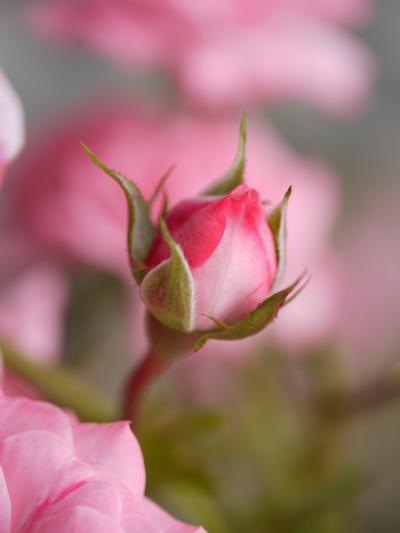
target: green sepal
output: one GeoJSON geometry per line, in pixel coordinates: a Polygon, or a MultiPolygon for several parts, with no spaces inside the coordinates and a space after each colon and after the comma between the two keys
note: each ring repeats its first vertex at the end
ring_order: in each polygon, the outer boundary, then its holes
{"type": "Polygon", "coordinates": [[[166,326],[179,331],[188,332],[193,331],[194,311],[194,284],[189,266],[181,249],[173,239],[164,220],[160,218],[160,227],[161,235],[171,250],[171,256],[149,272],[144,278],[140,288],[141,296],[143,301],[153,316],[166,326]]]}
{"type": "Polygon", "coordinates": [[[292,191],[292,187],[289,187],[280,204],[271,211],[268,216],[268,222],[273,234],[277,265],[277,269],[272,288],[273,291],[279,284],[282,278],[285,269],[286,261],[286,247],[287,225],[287,212],[288,202],[292,191]]]}
{"type": "Polygon", "coordinates": [[[111,169],[101,162],[96,156],[88,147],[81,143],[82,148],[95,165],[109,176],[120,186],[124,193],[128,204],[128,249],[131,269],[133,276],[138,284],[142,282],[147,270],[145,263],[147,256],[155,235],[155,229],[151,220],[149,204],[145,200],[140,190],[135,183],[122,175],[118,172],[111,169]]]}
{"type": "Polygon", "coordinates": [[[239,144],[235,159],[230,169],[218,180],[212,185],[204,191],[201,195],[212,196],[226,195],[244,182],[245,158],[245,152],[247,136],[247,115],[245,112],[242,116],[240,127],[239,144]]]}
{"type": "MultiPolygon", "coordinates": [[[[243,319],[230,326],[222,326],[208,332],[200,336],[195,345],[195,351],[200,350],[209,339],[230,340],[237,340],[252,336],[260,332],[275,319],[280,309],[285,303],[290,296],[298,287],[305,275],[301,275],[292,285],[274,294],[266,299],[261,303],[243,319]]],[[[213,319],[214,323],[218,323],[218,319],[213,319]]]]}
{"type": "Polygon", "coordinates": [[[157,199],[162,191],[164,191],[164,197],[166,194],[164,188],[165,185],[167,181],[170,177],[174,170],[176,165],[172,164],[162,176],[159,181],[149,201],[149,204],[152,205],[157,199]]]}

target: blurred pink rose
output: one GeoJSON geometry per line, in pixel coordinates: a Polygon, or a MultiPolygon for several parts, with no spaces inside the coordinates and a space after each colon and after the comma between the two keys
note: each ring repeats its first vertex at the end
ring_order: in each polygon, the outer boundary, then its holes
{"type": "Polygon", "coordinates": [[[34,0],[28,16],[41,32],[62,40],[77,40],[86,43],[102,54],[124,64],[163,69],[171,74],[180,87],[195,103],[213,108],[236,107],[247,108],[252,104],[289,100],[311,102],[332,112],[352,112],[365,102],[374,68],[369,54],[360,43],[339,25],[358,25],[366,22],[370,11],[370,0],[273,0],[265,2],[257,0],[217,0],[202,2],[189,2],[182,0],[167,0],[161,3],[154,0],[115,0],[111,2],[103,0],[34,0]]]}
{"type": "Polygon", "coordinates": [[[3,178],[4,167],[17,156],[21,149],[24,142],[24,120],[21,102],[4,74],[0,68],[0,186],[3,178]]]}
{"type": "Polygon", "coordinates": [[[25,399],[0,396],[0,530],[4,533],[16,531],[44,532],[67,531],[102,533],[125,532],[167,533],[204,532],[202,528],[188,526],[176,520],[144,497],[145,475],[142,455],[138,444],[130,429],[128,421],[109,424],[84,424],[76,421],[58,408],[49,404],[25,399]]]}
{"type": "Polygon", "coordinates": [[[308,348],[322,345],[333,338],[337,324],[340,319],[340,311],[343,304],[343,285],[341,260],[333,250],[326,249],[310,266],[308,270],[311,277],[310,281],[305,290],[291,303],[281,311],[279,318],[270,328],[269,334],[292,352],[304,353],[308,348]]]}
{"type": "Polygon", "coordinates": [[[11,273],[5,278],[0,279],[0,338],[7,341],[27,355],[33,356],[37,359],[54,360],[60,355],[61,350],[63,315],[67,295],[65,279],[61,272],[53,265],[42,263],[16,273],[11,273]]]}
{"type": "MultiPolygon", "coordinates": [[[[54,361],[61,357],[64,327],[64,315],[67,303],[68,287],[66,276],[58,266],[41,255],[34,245],[11,228],[5,229],[6,221],[2,220],[0,236],[0,340],[7,343],[26,357],[48,362],[54,361]]],[[[37,391],[12,373],[7,371],[3,380],[4,389],[8,394],[38,397],[37,391]]]]}
{"type": "MultiPolygon", "coordinates": [[[[273,234],[268,224],[258,192],[244,184],[237,187],[228,195],[221,197],[198,197],[182,201],[170,211],[166,219],[167,226],[176,243],[180,246],[188,265],[193,285],[193,312],[186,331],[213,329],[214,325],[206,315],[212,316],[229,324],[233,323],[243,318],[267,297],[276,275],[277,265],[273,234]]],[[[153,276],[153,270],[171,255],[170,249],[159,232],[154,241],[146,262],[150,269],[141,286],[142,297],[146,302],[147,292],[147,280],[153,276]]],[[[161,295],[155,294],[156,302],[150,301],[150,310],[152,305],[162,309],[161,295]]]]}
{"type": "Polygon", "coordinates": [[[398,354],[400,344],[398,296],[400,292],[400,276],[398,267],[400,260],[400,248],[398,238],[398,229],[400,225],[400,214],[398,202],[400,191],[399,185],[385,186],[383,180],[377,188],[365,186],[362,194],[353,208],[353,213],[346,222],[346,229],[341,242],[341,254],[343,261],[344,295],[343,307],[340,317],[338,336],[342,343],[343,352],[346,357],[346,362],[352,363],[357,372],[366,374],[380,369],[398,354]]]}
{"type": "Polygon", "coordinates": [[[67,280],[61,269],[51,262],[34,252],[31,245],[15,231],[9,231],[1,230],[0,235],[1,254],[0,259],[0,338],[11,344],[25,355],[45,361],[52,361],[59,357],[61,350],[63,334],[63,317],[67,301],[67,280]]]}
{"type": "MultiPolygon", "coordinates": [[[[126,210],[125,201],[117,186],[92,164],[82,152],[79,143],[80,138],[108,165],[121,171],[139,184],[146,197],[150,197],[160,177],[173,162],[177,165],[166,185],[171,204],[195,196],[226,171],[236,153],[238,120],[230,118],[148,112],[118,105],[113,106],[100,103],[89,111],[78,111],[61,127],[49,127],[49,137],[35,140],[22,161],[11,184],[14,189],[16,207],[15,211],[25,228],[35,240],[64,255],[129,276],[126,246],[126,210]]],[[[293,281],[305,267],[311,271],[325,251],[338,207],[338,189],[336,179],[324,165],[309,158],[294,154],[271,129],[250,120],[247,154],[246,181],[273,205],[279,203],[288,187],[294,186],[288,213],[288,261],[284,283],[293,281]]]]}

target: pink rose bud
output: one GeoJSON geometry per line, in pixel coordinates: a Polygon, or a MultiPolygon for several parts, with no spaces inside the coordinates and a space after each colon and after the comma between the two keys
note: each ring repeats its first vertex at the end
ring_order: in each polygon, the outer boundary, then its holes
{"type": "MultiPolygon", "coordinates": [[[[199,337],[195,343],[197,350],[210,338],[233,340],[254,335],[266,327],[275,317],[299,282],[270,296],[271,289],[280,280],[285,260],[286,210],[291,188],[286,194],[280,205],[266,215],[258,192],[243,183],[246,133],[246,121],[244,117],[241,124],[239,149],[233,165],[224,176],[198,197],[181,202],[168,213],[165,205],[159,223],[159,231],[154,226],[149,212],[157,193],[148,203],[135,184],[103,164],[84,146],[89,157],[121,186],[127,198],[129,211],[128,240],[129,259],[133,275],[140,287],[141,297],[152,317],[167,328],[199,337]]],[[[165,330],[154,328],[154,319],[149,326],[149,334],[158,342],[161,336],[167,340],[169,353],[172,338],[165,330]]]]}
{"type": "MultiPolygon", "coordinates": [[[[230,325],[243,318],[267,297],[275,277],[277,266],[273,234],[266,218],[258,192],[243,183],[227,195],[220,197],[201,197],[184,201],[177,205],[166,218],[168,230],[185,257],[188,266],[193,299],[191,316],[187,326],[188,331],[199,330],[204,331],[213,327],[209,315],[230,325]]],[[[163,305],[162,299],[163,295],[155,295],[160,301],[150,301],[146,291],[150,292],[154,269],[171,256],[171,250],[160,232],[155,239],[146,262],[150,269],[141,286],[143,298],[150,308],[157,305],[163,305]]]]}

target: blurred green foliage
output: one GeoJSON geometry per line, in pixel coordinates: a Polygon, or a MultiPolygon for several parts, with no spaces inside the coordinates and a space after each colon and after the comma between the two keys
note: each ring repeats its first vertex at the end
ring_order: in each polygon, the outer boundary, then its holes
{"type": "Polygon", "coordinates": [[[205,401],[196,395],[196,391],[182,386],[186,371],[178,369],[156,386],[148,396],[135,432],[139,439],[145,456],[149,495],[186,520],[204,525],[210,533],[230,532],[319,533],[344,533],[357,531],[351,519],[352,501],[362,487],[359,476],[349,468],[337,448],[337,441],[340,434],[340,423],[320,417],[306,399],[303,388],[312,387],[317,371],[288,358],[274,350],[268,352],[232,368],[227,361],[219,371],[225,376],[221,383],[228,383],[226,391],[219,391],[219,401],[205,401]]]}

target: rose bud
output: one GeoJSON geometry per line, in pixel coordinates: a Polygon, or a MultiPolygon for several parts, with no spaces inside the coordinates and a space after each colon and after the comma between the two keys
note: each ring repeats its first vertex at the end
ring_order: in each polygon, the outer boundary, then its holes
{"type": "Polygon", "coordinates": [[[149,329],[152,342],[164,338],[166,344],[173,344],[181,331],[199,350],[209,338],[229,340],[244,338],[257,333],[266,327],[276,316],[280,308],[293,297],[300,280],[289,287],[270,296],[271,289],[277,285],[283,271],[285,256],[286,211],[291,189],[285,195],[280,205],[266,215],[258,192],[243,183],[246,122],[244,117],[241,125],[239,151],[232,166],[224,176],[198,197],[181,202],[170,211],[164,206],[157,231],[151,220],[150,209],[167,176],[161,180],[160,185],[150,201],[146,202],[136,184],[102,164],[83,144],[84,150],[95,163],[121,186],[127,199],[129,212],[128,245],[130,263],[133,275],[140,287],[141,297],[152,317],[149,329]],[[155,322],[163,326],[155,328],[155,322]]]}
{"type": "MultiPolygon", "coordinates": [[[[277,264],[273,235],[266,218],[258,192],[243,183],[226,196],[214,197],[201,197],[183,201],[173,208],[166,218],[166,223],[169,233],[182,253],[189,269],[188,275],[192,289],[192,311],[185,329],[189,331],[197,330],[202,331],[210,329],[213,325],[209,317],[214,317],[230,325],[243,318],[268,296],[276,274],[277,264]]],[[[171,250],[160,231],[154,240],[145,264],[151,269],[141,284],[142,299],[157,316],[157,306],[163,307],[163,294],[154,292],[152,286],[157,275],[157,267],[171,256],[171,250]]]]}

